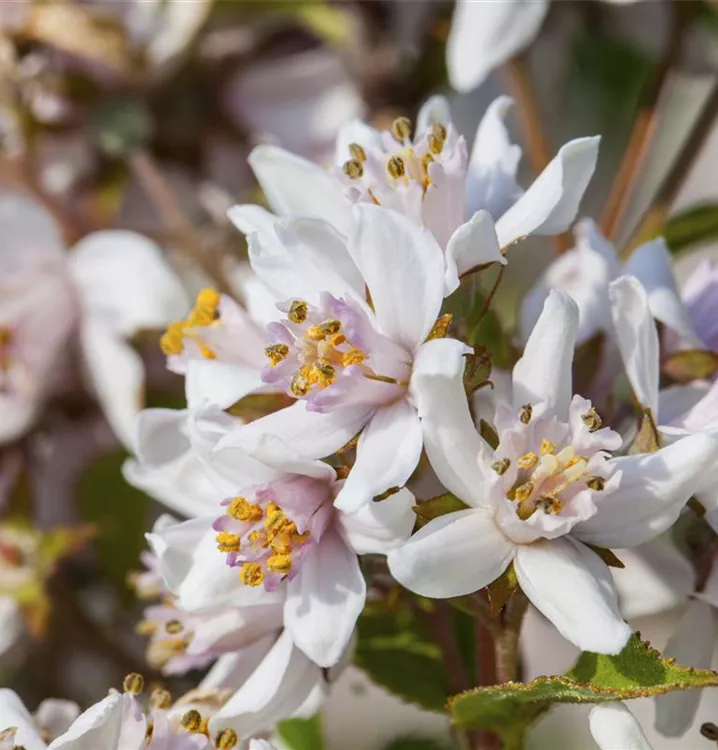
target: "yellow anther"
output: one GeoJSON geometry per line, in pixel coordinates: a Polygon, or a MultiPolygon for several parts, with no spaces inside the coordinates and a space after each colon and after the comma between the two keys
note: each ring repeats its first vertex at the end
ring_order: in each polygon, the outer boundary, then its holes
{"type": "Polygon", "coordinates": [[[181,725],[188,731],[192,733],[200,733],[202,730],[202,726],[204,722],[202,715],[195,709],[190,709],[181,717],[181,725]]]}
{"type": "Polygon", "coordinates": [[[292,551],[291,536],[285,533],[280,533],[273,537],[270,542],[270,546],[274,553],[282,555],[288,554],[292,551]]]}
{"type": "Polygon", "coordinates": [[[594,407],[591,407],[586,413],[581,416],[581,419],[588,428],[590,432],[594,432],[601,428],[602,424],[602,419],[594,407]]]}
{"type": "Polygon", "coordinates": [[[216,359],[216,353],[212,350],[201,341],[197,341],[198,346],[200,351],[200,353],[203,358],[212,360],[216,359]]]}
{"type": "Polygon", "coordinates": [[[343,164],[342,170],[346,176],[353,180],[358,180],[363,176],[364,170],[362,162],[358,159],[352,158],[343,164]]]}
{"type": "Polygon", "coordinates": [[[150,620],[140,620],[135,627],[135,631],[138,635],[148,637],[154,635],[157,631],[157,624],[150,620]]]}
{"type": "Polygon", "coordinates": [[[190,326],[205,326],[209,325],[216,319],[221,296],[217,290],[210,288],[200,290],[196,298],[195,305],[187,321],[190,326]]]}
{"type": "Polygon", "coordinates": [[[492,464],[492,469],[500,476],[506,473],[509,468],[511,463],[509,458],[504,458],[498,461],[497,461],[492,464]]]}
{"type": "Polygon", "coordinates": [[[160,347],[165,356],[181,354],[184,348],[184,323],[180,322],[175,322],[170,324],[165,332],[160,339],[160,347]]]}
{"type": "Polygon", "coordinates": [[[304,335],[305,339],[316,342],[325,340],[326,335],[319,326],[313,325],[309,327],[304,335]]]}
{"type": "Polygon", "coordinates": [[[264,348],[265,355],[270,361],[271,366],[275,366],[284,360],[289,355],[289,346],[283,343],[275,343],[264,348]]]}
{"type": "Polygon", "coordinates": [[[432,135],[439,140],[443,142],[447,139],[447,131],[445,126],[439,123],[433,123],[432,128],[432,135]]]}
{"type": "Polygon", "coordinates": [[[261,520],[264,514],[262,508],[258,505],[250,503],[245,498],[237,496],[232,500],[227,509],[227,514],[235,519],[246,523],[255,522],[261,520]]]}
{"type": "Polygon", "coordinates": [[[296,373],[292,378],[289,385],[289,390],[292,395],[298,398],[306,396],[308,394],[311,384],[307,378],[300,373],[296,373]]]}
{"type": "Polygon", "coordinates": [[[292,322],[296,324],[301,324],[306,321],[308,312],[308,302],[300,300],[293,301],[287,314],[287,318],[292,322]]]}
{"type": "Polygon", "coordinates": [[[248,539],[251,544],[256,544],[262,540],[263,536],[260,532],[255,530],[248,535],[248,539]]]}
{"type": "Polygon", "coordinates": [[[591,476],[586,482],[587,487],[592,490],[597,491],[604,491],[606,481],[605,478],[598,476],[591,476]]]}
{"type": "Polygon", "coordinates": [[[339,332],[342,326],[341,321],[337,319],[331,319],[331,318],[322,322],[319,326],[320,330],[327,335],[331,335],[335,334],[339,332]]]}
{"type": "Polygon", "coordinates": [[[521,485],[515,489],[514,494],[514,499],[520,502],[523,502],[529,498],[534,490],[534,483],[529,481],[521,485]]]}
{"type": "Polygon", "coordinates": [[[356,143],[351,143],[348,148],[352,158],[357,161],[361,163],[365,162],[367,158],[366,153],[362,146],[356,143]]]}
{"type": "Polygon", "coordinates": [[[411,135],[412,125],[411,120],[406,117],[397,117],[392,123],[391,128],[391,132],[394,138],[402,144],[409,139],[411,135]]]}
{"type": "Polygon", "coordinates": [[[443,149],[444,145],[444,141],[440,139],[432,133],[428,137],[428,143],[431,154],[437,155],[441,153],[443,149]]]}
{"type": "Polygon", "coordinates": [[[292,564],[292,558],[291,554],[276,554],[269,557],[267,561],[267,566],[270,572],[277,573],[284,575],[288,574],[291,570],[292,564]]]}
{"type": "Polygon", "coordinates": [[[145,682],[143,676],[138,673],[128,673],[123,680],[123,688],[124,692],[134,695],[139,695],[143,691],[145,682]]]}
{"type": "Polygon", "coordinates": [[[345,352],[342,356],[342,365],[345,367],[361,364],[364,360],[366,355],[362,349],[354,347],[345,352]]]}
{"type": "Polygon", "coordinates": [[[533,452],[528,452],[522,456],[517,459],[517,463],[520,468],[528,470],[536,466],[538,462],[538,456],[533,452]]]}
{"type": "Polygon", "coordinates": [[[325,360],[319,360],[314,364],[313,371],[316,382],[322,387],[326,387],[332,384],[336,378],[336,370],[330,363],[325,360]]]}
{"type": "Polygon", "coordinates": [[[228,728],[221,731],[216,735],[214,743],[217,750],[232,750],[238,745],[238,734],[232,729],[228,728]]]}
{"type": "Polygon", "coordinates": [[[168,634],[172,635],[176,635],[180,633],[184,629],[181,621],[175,619],[168,621],[165,625],[165,630],[168,634]]]}
{"type": "Polygon", "coordinates": [[[520,422],[524,424],[528,424],[531,420],[532,416],[532,407],[530,403],[522,406],[519,411],[519,418],[520,422]]]}
{"type": "Polygon", "coordinates": [[[264,580],[264,574],[259,563],[244,563],[240,569],[239,576],[242,583],[249,586],[255,587],[261,585],[264,580]]]}
{"type": "Polygon", "coordinates": [[[172,703],[172,695],[168,690],[161,688],[157,688],[152,691],[149,699],[150,705],[155,708],[162,709],[168,709],[172,703]]]}
{"type": "Polygon", "coordinates": [[[216,538],[217,544],[217,548],[220,552],[225,553],[239,552],[241,544],[240,538],[238,535],[228,532],[222,531],[217,534],[216,538]]]}
{"type": "Polygon", "coordinates": [[[404,162],[400,156],[392,156],[387,163],[387,170],[390,176],[395,179],[403,177],[406,172],[404,162]]]}
{"type": "Polygon", "coordinates": [[[329,343],[332,347],[338,347],[346,343],[346,336],[342,333],[337,333],[330,338],[329,343]]]}
{"type": "Polygon", "coordinates": [[[541,443],[541,455],[544,456],[550,454],[554,454],[556,450],[556,447],[554,443],[544,438],[541,443]]]}

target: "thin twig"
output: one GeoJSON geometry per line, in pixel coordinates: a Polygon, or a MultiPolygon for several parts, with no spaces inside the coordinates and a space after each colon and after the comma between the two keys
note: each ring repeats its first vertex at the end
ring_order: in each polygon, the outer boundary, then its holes
{"type": "Polygon", "coordinates": [[[129,163],[132,170],[148,197],[156,207],[168,229],[174,234],[179,245],[185,252],[189,259],[202,269],[221,292],[232,294],[233,290],[229,282],[219,259],[215,253],[205,251],[203,240],[188,220],[176,196],[168,184],[152,155],[143,150],[136,150],[130,156],[129,163]]]}
{"type": "Polygon", "coordinates": [[[638,223],[631,240],[622,253],[622,259],[628,257],[634,248],[660,233],[674,201],[702,150],[706,138],[712,129],[718,116],[718,78],[714,81],[712,90],[704,107],[684,145],[674,162],[673,166],[662,182],[651,205],[644,213],[638,223]]]}
{"type": "Polygon", "coordinates": [[[671,35],[664,54],[654,72],[650,83],[644,90],[630,136],[615,180],[613,184],[600,222],[604,234],[610,239],[614,237],[624,219],[637,185],[638,178],[646,162],[658,125],[658,106],[668,75],[675,65],[681,54],[686,30],[692,17],[692,4],[688,4],[688,8],[681,3],[677,3],[673,5],[676,17],[671,30],[671,35]]]}
{"type": "Polygon", "coordinates": [[[496,674],[498,682],[502,683],[519,680],[519,637],[524,616],[528,607],[528,600],[523,591],[517,589],[507,604],[503,616],[504,631],[496,644],[496,674]]]}
{"type": "Polygon", "coordinates": [[[475,326],[477,328],[481,324],[488,313],[503,276],[506,266],[502,264],[495,281],[485,302],[484,307],[475,326]]]}

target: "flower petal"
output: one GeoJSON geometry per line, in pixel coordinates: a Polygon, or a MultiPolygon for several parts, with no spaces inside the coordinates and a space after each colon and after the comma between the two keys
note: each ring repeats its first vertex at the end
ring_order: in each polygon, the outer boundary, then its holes
{"type": "Polygon", "coordinates": [[[81,302],[87,314],[95,321],[102,322],[118,334],[129,337],[142,328],[161,328],[186,314],[189,302],[179,280],[164,259],[160,250],[153,242],[140,234],[123,230],[105,230],[90,234],[75,246],[70,255],[70,267],[77,286],[81,302]]]}
{"type": "Polygon", "coordinates": [[[217,360],[203,360],[190,360],[187,368],[185,385],[188,408],[192,409],[202,404],[211,403],[223,409],[228,408],[245,396],[264,386],[260,374],[260,370],[217,360]]]}
{"type": "Polygon", "coordinates": [[[25,630],[25,624],[18,603],[14,597],[6,595],[0,595],[0,659],[17,644],[25,630]]]}
{"type": "Polygon", "coordinates": [[[277,640],[277,632],[272,632],[261,637],[242,649],[220,656],[198,686],[198,690],[213,690],[225,688],[238,689],[243,685],[262,662],[277,640]]]}
{"type": "Polygon", "coordinates": [[[248,160],[273,210],[278,214],[314,217],[324,219],[346,235],[352,222],[351,206],[344,196],[340,185],[329,173],[315,164],[278,147],[269,145],[261,145],[252,150],[248,160]]]}
{"type": "Polygon", "coordinates": [[[631,634],[631,630],[621,616],[611,574],[603,561],[589,548],[567,536],[557,539],[518,546],[514,563],[519,585],[534,606],[553,623],[562,636],[583,650],[607,654],[618,654],[626,644],[631,634]]]}
{"type": "Polygon", "coordinates": [[[591,137],[573,140],[563,146],[554,158],[523,195],[497,220],[496,225],[500,246],[506,248],[516,241],[532,234],[549,235],[558,234],[568,229],[575,218],[582,198],[595,169],[600,138],[591,137]]]}
{"type": "Polygon", "coordinates": [[[500,576],[512,560],[516,548],[497,527],[491,512],[481,507],[443,515],[429,522],[400,547],[390,552],[387,559],[390,572],[403,586],[420,595],[435,598],[446,598],[470,594],[484,587],[500,576]]]}
{"type": "Polygon", "coordinates": [[[493,68],[505,62],[531,43],[538,33],[549,6],[548,0],[514,0],[510,2],[474,2],[464,0],[456,4],[449,38],[447,42],[447,66],[451,85],[459,92],[468,92],[483,82],[493,68]]]}
{"type": "Polygon", "coordinates": [[[340,167],[348,160],[353,157],[348,147],[353,143],[357,144],[363,147],[368,154],[376,149],[382,149],[382,142],[381,133],[370,125],[360,120],[351,120],[341,127],[337,136],[335,150],[335,165],[340,167]]]}
{"type": "Polygon", "coordinates": [[[642,407],[649,408],[655,420],[658,415],[659,360],[659,344],[657,330],[649,308],[648,297],[645,290],[637,279],[631,276],[623,276],[609,284],[609,294],[615,333],[628,378],[634,391],[636,397],[642,407]]]}
{"type": "Polygon", "coordinates": [[[572,361],[578,326],[578,308],[571,298],[563,292],[552,291],[544,304],[543,310],[526,344],[522,358],[516,364],[513,370],[513,399],[516,410],[526,403],[534,404],[545,403],[547,410],[567,422],[572,393],[572,361]]]}
{"type": "Polygon", "coordinates": [[[421,347],[416,358],[410,385],[410,393],[422,423],[425,449],[437,477],[447,489],[469,505],[479,505],[487,502],[481,491],[484,481],[479,459],[483,453],[485,446],[472,421],[463,381],[465,362],[464,355],[471,351],[463,343],[452,339],[437,339],[428,342],[421,347]]]}
{"type": "Polygon", "coordinates": [[[446,97],[439,95],[433,95],[426,100],[421,106],[416,119],[415,134],[420,134],[429,131],[434,124],[438,124],[446,126],[451,124],[452,120],[449,105],[446,97]]]}
{"type": "Polygon", "coordinates": [[[343,511],[352,512],[371,502],[372,498],[392,488],[404,486],[417,467],[423,446],[422,426],[415,408],[405,399],[400,399],[392,404],[378,409],[362,432],[358,442],[356,460],[335,502],[335,507],[343,511]]]}
{"type": "Polygon", "coordinates": [[[628,708],[622,702],[613,702],[596,705],[589,714],[589,726],[593,738],[601,750],[652,750],[651,746],[646,738],[640,725],[628,708]]]}
{"type": "Polygon", "coordinates": [[[634,251],[624,266],[624,273],[635,276],[646,290],[648,302],[652,315],[682,337],[684,345],[690,348],[704,348],[704,345],[696,334],[689,314],[678,291],[673,273],[671,256],[664,238],[658,238],[641,246],[634,251]]]}
{"type": "Polygon", "coordinates": [[[597,502],[598,511],[595,516],[577,525],[574,530],[575,535],[586,543],[608,548],[633,547],[651,540],[666,530],[674,523],[688,499],[694,494],[712,483],[718,449],[717,437],[704,433],[687,436],[653,453],[619,457],[609,461],[622,475],[617,489],[597,502]]]}
{"type": "Polygon", "coordinates": [[[358,617],[364,606],[366,595],[366,584],[356,556],[336,531],[330,528],[322,536],[315,550],[307,555],[297,576],[287,585],[287,598],[285,606],[285,627],[289,630],[296,645],[314,662],[322,667],[330,667],[338,662],[350,640],[358,617]]]}
{"type": "Polygon", "coordinates": [[[505,266],[507,259],[502,255],[492,217],[487,211],[481,210],[474,214],[470,220],[457,228],[449,240],[446,250],[446,269],[445,292],[447,296],[457,289],[460,283],[460,276],[472,269],[484,264],[498,262],[505,266]]]}
{"type": "Polygon", "coordinates": [[[521,154],[521,147],[512,143],[504,121],[513,102],[508,96],[500,96],[491,103],[479,124],[468,165],[466,202],[469,214],[480,210],[486,210],[492,217],[497,218],[503,215],[524,192],[516,182],[516,176],[521,154]]]}
{"type": "MultiPolygon", "coordinates": [[[[717,630],[714,608],[702,601],[693,600],[688,605],[679,622],[675,632],[670,637],[663,652],[664,658],[674,658],[677,664],[688,666],[698,669],[710,669],[717,630]]],[[[658,732],[668,737],[680,737],[690,728],[694,720],[702,694],[701,690],[678,691],[657,697],[655,701],[656,709],[655,727],[658,732]]]]}
{"type": "Polygon", "coordinates": [[[127,699],[124,695],[117,693],[109,695],[104,699],[91,707],[79,716],[66,733],[56,739],[49,745],[48,750],[95,750],[106,747],[111,748],[117,747],[122,729],[124,704],[127,699]]]}
{"type": "Polygon", "coordinates": [[[355,221],[349,241],[349,251],[366,282],[381,332],[411,352],[425,340],[438,316],[443,298],[444,257],[441,249],[429,231],[416,225],[407,218],[391,210],[369,204],[359,204],[355,206],[355,221]]]}
{"type": "Polygon", "coordinates": [[[410,536],[415,523],[416,517],[412,509],[416,501],[412,493],[408,489],[404,488],[381,501],[368,503],[354,513],[340,513],[338,519],[348,543],[356,554],[386,554],[406,541],[410,536]]]}
{"type": "Polygon", "coordinates": [[[12,727],[17,729],[13,745],[23,747],[27,750],[45,750],[46,746],[42,740],[32,718],[19,697],[14,691],[6,688],[0,688],[0,732],[12,727]]]}

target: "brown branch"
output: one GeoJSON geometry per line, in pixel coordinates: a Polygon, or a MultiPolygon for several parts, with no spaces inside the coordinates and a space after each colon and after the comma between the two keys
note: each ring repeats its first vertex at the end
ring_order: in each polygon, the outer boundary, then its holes
{"type": "Polygon", "coordinates": [[[519,680],[519,646],[520,632],[524,616],[528,607],[528,599],[518,587],[506,606],[503,616],[503,632],[496,644],[496,675],[499,683],[519,680]]]}
{"type": "Polygon", "coordinates": [[[683,185],[703,147],[706,138],[712,129],[718,116],[718,78],[716,78],[710,95],[673,165],[661,184],[650,207],[644,212],[633,234],[631,241],[621,254],[624,259],[629,256],[633,249],[644,242],[659,234],[676,197],[683,185]]]}
{"type": "Polygon", "coordinates": [[[624,219],[637,185],[638,178],[646,162],[658,125],[658,106],[667,77],[681,55],[686,31],[693,16],[693,4],[675,3],[674,8],[676,18],[672,26],[670,38],[663,56],[656,68],[649,84],[644,90],[630,136],[615,180],[613,184],[600,222],[603,233],[610,239],[614,237],[624,219]]]}
{"type": "Polygon", "coordinates": [[[435,641],[442,651],[446,672],[449,682],[450,691],[455,694],[465,691],[471,687],[471,681],[457,643],[453,626],[451,607],[448,603],[438,600],[431,603],[435,606],[432,611],[428,611],[420,606],[415,607],[417,614],[422,617],[427,624],[435,641]]]}

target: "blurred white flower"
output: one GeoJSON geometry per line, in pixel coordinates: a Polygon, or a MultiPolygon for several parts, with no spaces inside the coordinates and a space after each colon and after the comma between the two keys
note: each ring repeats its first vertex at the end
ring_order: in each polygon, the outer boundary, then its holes
{"type": "Polygon", "coordinates": [[[600,750],[653,750],[645,736],[638,722],[625,705],[621,702],[599,704],[593,708],[589,716],[589,724],[591,733],[600,750]]]}
{"type": "MultiPolygon", "coordinates": [[[[425,525],[404,545],[388,554],[390,571],[403,585],[422,595],[443,598],[472,593],[494,581],[513,562],[520,586],[532,603],[554,624],[563,636],[584,650],[618,654],[631,632],[621,616],[608,566],[587,545],[609,548],[633,547],[648,542],[670,527],[691,495],[710,481],[718,442],[704,433],[687,437],[651,454],[610,457],[622,444],[621,436],[605,427],[588,400],[572,395],[571,370],[579,311],[568,295],[553,291],[514,371],[512,405],[499,406],[494,420],[499,442],[495,450],[490,450],[473,425],[463,389],[463,359],[446,350],[426,365],[420,360],[414,378],[425,383],[416,400],[425,431],[425,446],[430,462],[444,486],[467,504],[469,509],[441,516],[425,525]],[[420,394],[432,391],[433,397],[423,402],[420,394]]],[[[429,343],[435,350],[445,350],[444,340],[429,343]]]]}

